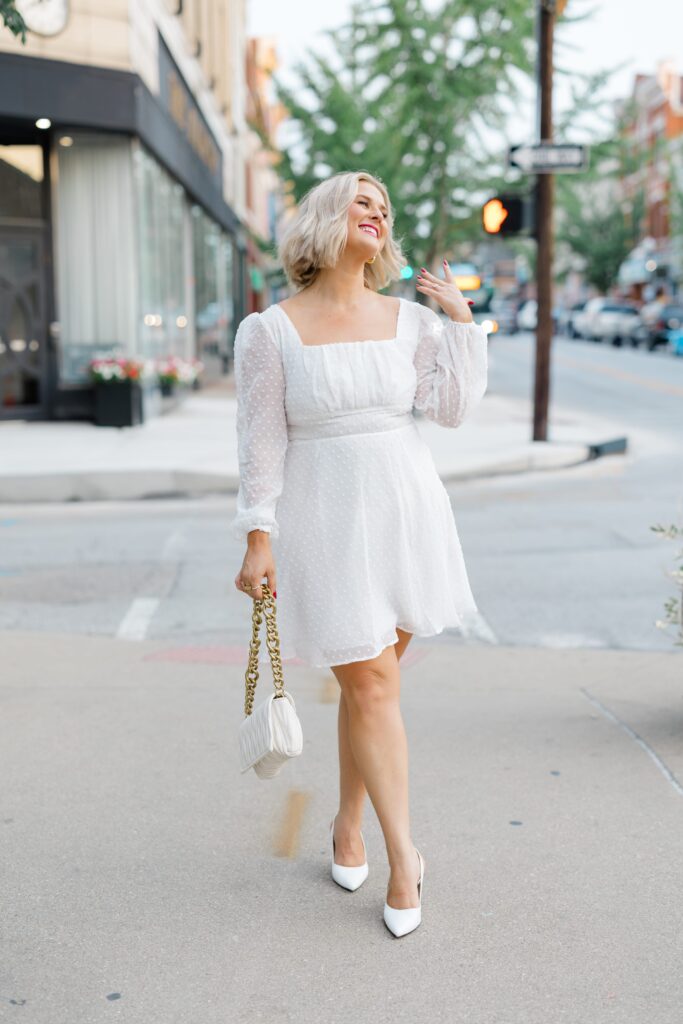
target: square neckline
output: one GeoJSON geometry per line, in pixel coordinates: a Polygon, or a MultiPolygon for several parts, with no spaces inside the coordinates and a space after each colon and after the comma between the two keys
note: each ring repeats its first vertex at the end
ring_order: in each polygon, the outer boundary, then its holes
{"type": "Polygon", "coordinates": [[[404,300],[402,296],[396,296],[399,301],[395,330],[395,334],[392,338],[382,339],[347,340],[323,343],[321,344],[308,344],[304,343],[298,330],[290,317],[282,307],[280,303],[273,303],[274,307],[279,310],[281,314],[285,319],[300,347],[306,349],[311,349],[331,347],[341,345],[390,344],[397,341],[400,336],[401,321],[404,308],[404,300]]]}

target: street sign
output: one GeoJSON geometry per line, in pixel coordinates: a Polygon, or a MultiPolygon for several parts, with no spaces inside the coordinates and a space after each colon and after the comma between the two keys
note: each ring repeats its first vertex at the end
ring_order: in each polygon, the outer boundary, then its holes
{"type": "Polygon", "coordinates": [[[555,144],[548,142],[543,142],[536,144],[524,144],[510,147],[508,153],[508,166],[518,168],[529,173],[539,174],[576,172],[587,169],[588,163],[588,148],[582,145],[572,144],[555,144]]]}

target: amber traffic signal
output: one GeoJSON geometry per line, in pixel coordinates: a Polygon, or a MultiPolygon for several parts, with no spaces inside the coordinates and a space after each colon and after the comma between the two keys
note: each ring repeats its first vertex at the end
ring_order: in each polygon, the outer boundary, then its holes
{"type": "Polygon", "coordinates": [[[497,234],[502,236],[518,234],[526,228],[525,219],[525,198],[521,196],[500,195],[489,199],[482,208],[482,219],[484,230],[491,235],[497,234]]]}

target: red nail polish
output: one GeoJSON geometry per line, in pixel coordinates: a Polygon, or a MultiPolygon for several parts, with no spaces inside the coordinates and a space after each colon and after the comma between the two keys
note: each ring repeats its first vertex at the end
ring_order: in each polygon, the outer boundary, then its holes
{"type": "Polygon", "coordinates": [[[276,591],[273,591],[273,597],[276,598],[277,596],[277,595],[276,591]]]}
{"type": "Polygon", "coordinates": [[[466,300],[469,306],[473,306],[474,304],[474,300],[469,299],[467,300],[466,300]]]}

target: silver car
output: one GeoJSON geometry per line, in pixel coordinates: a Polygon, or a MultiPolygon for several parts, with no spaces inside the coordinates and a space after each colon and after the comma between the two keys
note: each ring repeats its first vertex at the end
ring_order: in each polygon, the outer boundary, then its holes
{"type": "Polygon", "coordinates": [[[636,335],[641,324],[638,309],[635,305],[625,302],[612,301],[604,303],[595,314],[592,321],[592,335],[595,340],[609,342],[615,346],[620,346],[626,342],[632,345],[637,344],[636,335]]]}
{"type": "Polygon", "coordinates": [[[596,318],[603,306],[611,301],[606,297],[602,296],[589,299],[582,310],[576,313],[573,321],[575,336],[588,340],[595,340],[594,326],[596,318]]]}

